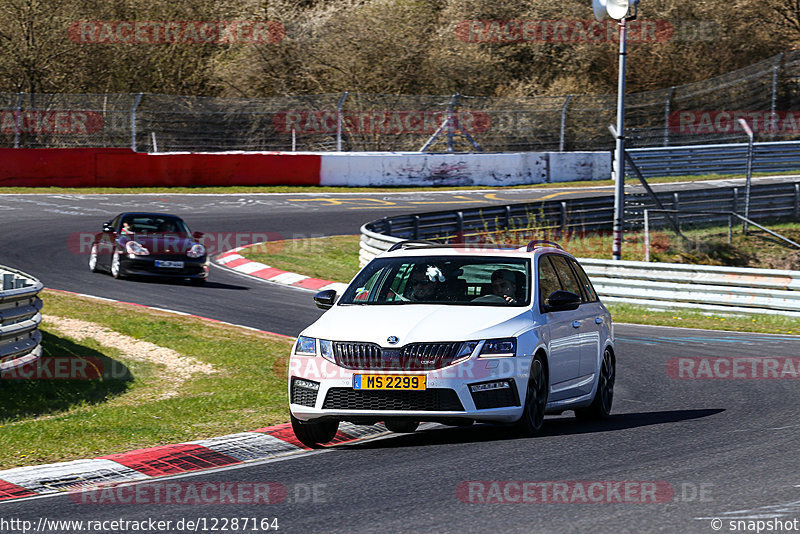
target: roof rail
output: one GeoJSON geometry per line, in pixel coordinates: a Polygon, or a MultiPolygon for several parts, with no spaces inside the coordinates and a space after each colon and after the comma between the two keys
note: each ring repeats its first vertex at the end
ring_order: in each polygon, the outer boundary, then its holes
{"type": "Polygon", "coordinates": [[[541,246],[557,248],[557,249],[564,250],[560,245],[554,242],[546,240],[532,240],[527,244],[526,251],[529,252],[541,246]]]}
{"type": "Polygon", "coordinates": [[[389,252],[409,247],[446,247],[447,245],[430,241],[418,240],[404,240],[406,241],[401,241],[394,244],[388,249],[388,253],[389,252]]]}

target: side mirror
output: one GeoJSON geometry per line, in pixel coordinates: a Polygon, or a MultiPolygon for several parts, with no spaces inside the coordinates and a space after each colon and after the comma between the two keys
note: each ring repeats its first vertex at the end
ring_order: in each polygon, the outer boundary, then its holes
{"type": "Polygon", "coordinates": [[[103,224],[103,232],[105,232],[109,233],[114,231],[109,221],[103,224]]]}
{"type": "Polygon", "coordinates": [[[566,311],[577,309],[580,305],[582,300],[580,296],[571,292],[560,290],[555,291],[548,297],[544,308],[545,312],[566,311]]]}
{"type": "Polygon", "coordinates": [[[204,237],[204,233],[202,232],[197,232],[197,231],[192,233],[192,236],[195,240],[199,240],[203,238],[204,237]]]}
{"type": "Polygon", "coordinates": [[[319,292],[313,297],[316,304],[318,308],[326,310],[331,308],[334,304],[336,299],[336,290],[330,289],[319,292]]]}

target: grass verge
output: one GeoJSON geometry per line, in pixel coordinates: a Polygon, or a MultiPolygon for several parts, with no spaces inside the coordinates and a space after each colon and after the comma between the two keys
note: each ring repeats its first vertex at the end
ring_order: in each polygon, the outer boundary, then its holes
{"type": "MultiPolygon", "coordinates": [[[[319,238],[268,243],[244,251],[243,255],[254,261],[258,261],[288,271],[308,274],[313,271],[313,277],[342,282],[349,282],[358,270],[358,258],[359,236],[337,236],[333,238],[319,238]],[[306,267],[307,262],[314,268],[306,267]]],[[[777,315],[754,314],[741,316],[695,310],[669,311],[655,311],[639,306],[624,304],[607,304],[616,322],[707,329],[800,335],[800,327],[796,318],[777,315]]],[[[582,252],[594,251],[594,257],[609,258],[611,248],[610,236],[606,236],[607,250],[603,249],[602,254],[590,247],[582,252]]],[[[581,257],[581,253],[566,247],[571,252],[581,257]]]]}
{"type": "MultiPolygon", "coordinates": [[[[200,186],[196,187],[163,187],[119,188],[99,187],[77,188],[51,187],[0,187],[0,194],[163,194],[167,193],[178,194],[221,194],[286,193],[294,194],[307,193],[367,193],[390,192],[440,191],[459,190],[476,190],[497,189],[486,186],[446,186],[424,187],[333,187],[311,186],[245,186],[211,187],[200,186]]],[[[560,182],[513,186],[503,186],[502,189],[571,188],[609,186],[615,183],[611,180],[560,182]]],[[[671,176],[648,178],[649,184],[743,178],[745,175],[731,175],[709,174],[698,176],[671,176]]],[[[753,177],[776,176],[793,176],[798,172],[786,172],[784,173],[754,173],[753,177]]],[[[635,185],[639,182],[634,179],[627,179],[628,183],[635,185]]]]}
{"type": "Polygon", "coordinates": [[[194,374],[179,386],[170,399],[156,394],[170,379],[170,369],[160,364],[130,359],[119,350],[102,346],[91,340],[77,341],[44,327],[43,358],[64,357],[95,357],[125,368],[130,372],[105,380],[2,380],[0,393],[0,468],[93,457],[140,448],[188,441],[255,429],[287,420],[286,364],[292,340],[276,336],[251,332],[202,320],[46,291],[43,295],[45,314],[94,322],[120,333],[172,349],[183,355],[214,366],[217,372],[210,374],[194,374]]]}

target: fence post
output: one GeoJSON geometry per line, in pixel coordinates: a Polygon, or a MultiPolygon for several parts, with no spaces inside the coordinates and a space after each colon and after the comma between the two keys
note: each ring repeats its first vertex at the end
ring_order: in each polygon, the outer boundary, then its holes
{"type": "Polygon", "coordinates": [[[675,86],[671,86],[667,94],[665,103],[664,136],[664,141],[663,146],[666,147],[669,145],[669,121],[671,102],[672,97],[674,92],[675,86]]]}
{"type": "Polygon", "coordinates": [[[560,136],[559,151],[564,152],[565,140],[566,112],[569,104],[573,96],[570,93],[567,97],[562,107],[561,113],[560,136]]]}
{"type": "Polygon", "coordinates": [[[567,203],[563,201],[560,204],[560,216],[561,220],[560,223],[561,228],[562,238],[563,239],[567,232],[567,203]]]}
{"type": "Polygon", "coordinates": [[[21,121],[21,108],[23,96],[23,93],[19,92],[17,96],[16,110],[15,127],[14,147],[15,149],[19,148],[20,135],[21,121]]]}
{"type": "Polygon", "coordinates": [[[138,106],[142,98],[143,93],[138,93],[135,99],[133,106],[131,110],[131,147],[133,152],[136,152],[137,148],[136,133],[136,114],[138,106]]]}
{"type": "Polygon", "coordinates": [[[644,261],[649,263],[650,259],[650,247],[649,224],[649,210],[645,208],[644,213],[644,240],[645,256],[644,261]]]}
{"type": "MultiPolygon", "coordinates": [[[[780,66],[781,61],[783,57],[784,53],[783,52],[778,55],[777,59],[773,68],[772,85],[771,108],[771,119],[774,120],[775,119],[777,96],[778,74],[780,66]]],[[[774,138],[776,133],[774,128],[771,132],[771,138],[774,138]]]]}
{"type": "Polygon", "coordinates": [[[457,105],[460,94],[456,92],[452,97],[448,106],[447,131],[447,146],[448,152],[454,152],[454,141],[455,123],[454,110],[457,105]]]}
{"type": "Polygon", "coordinates": [[[337,152],[342,152],[342,109],[345,101],[350,92],[345,91],[342,95],[337,105],[337,152]]]}

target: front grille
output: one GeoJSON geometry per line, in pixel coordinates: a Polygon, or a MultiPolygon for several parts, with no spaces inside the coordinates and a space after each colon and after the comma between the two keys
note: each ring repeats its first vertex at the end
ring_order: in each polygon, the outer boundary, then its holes
{"type": "Polygon", "coordinates": [[[455,391],[450,389],[430,389],[422,391],[386,391],[368,390],[364,391],[347,388],[330,388],[323,404],[323,409],[340,410],[384,410],[407,411],[465,411],[455,391]]]}
{"type": "Polygon", "coordinates": [[[471,393],[476,409],[487,409],[514,406],[519,406],[520,404],[514,381],[510,380],[509,388],[484,391],[472,392],[471,393]]]}
{"type": "Polygon", "coordinates": [[[317,398],[318,390],[311,389],[299,386],[296,379],[292,379],[291,398],[291,403],[297,404],[314,408],[317,398]]]}
{"type": "Polygon", "coordinates": [[[438,369],[450,365],[456,357],[463,342],[415,343],[399,348],[383,348],[373,343],[343,342],[333,342],[333,349],[337,365],[349,369],[401,371],[414,371],[438,369]]]}

